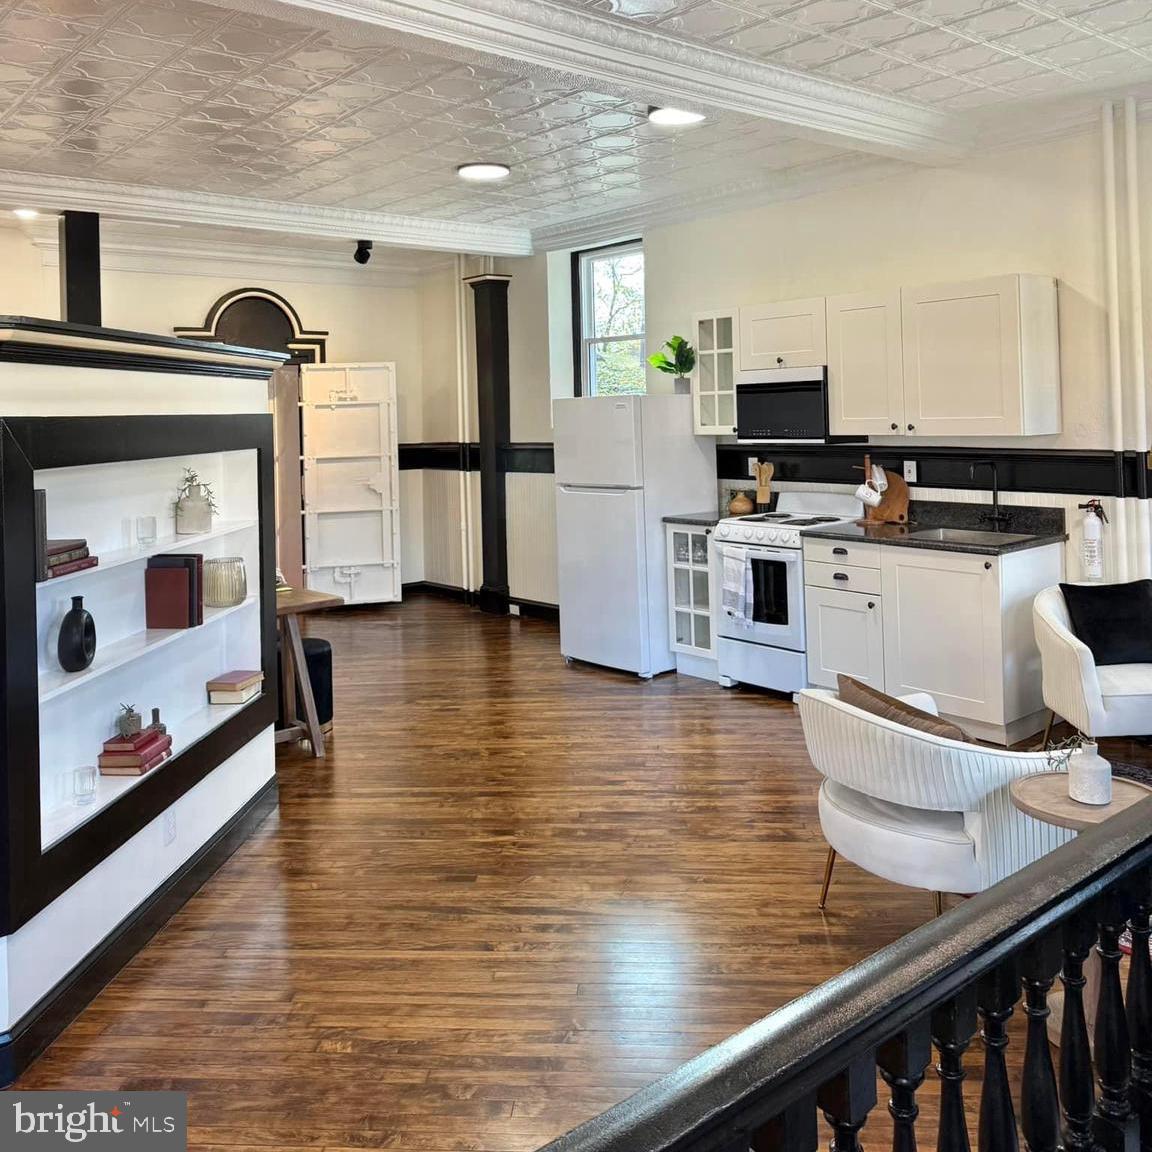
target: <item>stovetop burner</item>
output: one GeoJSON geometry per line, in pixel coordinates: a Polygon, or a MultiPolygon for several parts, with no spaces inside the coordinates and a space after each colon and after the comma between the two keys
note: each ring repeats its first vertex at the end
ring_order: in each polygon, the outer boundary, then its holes
{"type": "Polygon", "coordinates": [[[757,522],[791,521],[794,514],[777,512],[771,512],[737,517],[740,521],[757,522]]]}

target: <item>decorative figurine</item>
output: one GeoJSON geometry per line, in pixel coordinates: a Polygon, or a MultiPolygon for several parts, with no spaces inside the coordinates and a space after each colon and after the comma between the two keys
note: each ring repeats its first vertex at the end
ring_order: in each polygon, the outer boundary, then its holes
{"type": "Polygon", "coordinates": [[[136,735],[142,731],[142,717],[135,709],[133,705],[120,703],[121,712],[117,719],[117,729],[120,736],[126,738],[136,735]]]}
{"type": "Polygon", "coordinates": [[[162,735],[167,733],[166,725],[162,723],[160,715],[160,709],[154,706],[151,710],[151,722],[149,726],[150,730],[162,735]]]}
{"type": "Polygon", "coordinates": [[[175,505],[175,530],[177,535],[202,534],[211,531],[212,516],[218,512],[213,492],[210,484],[201,481],[196,471],[185,467],[183,481],[175,505]]]}
{"type": "Polygon", "coordinates": [[[63,618],[58,635],[57,654],[60,665],[65,672],[77,672],[86,668],[92,663],[96,649],[96,632],[92,616],[83,606],[83,596],[73,596],[72,607],[63,618]]]}
{"type": "Polygon", "coordinates": [[[741,516],[750,514],[754,511],[755,505],[746,492],[733,490],[728,505],[728,513],[734,516],[741,516]]]}

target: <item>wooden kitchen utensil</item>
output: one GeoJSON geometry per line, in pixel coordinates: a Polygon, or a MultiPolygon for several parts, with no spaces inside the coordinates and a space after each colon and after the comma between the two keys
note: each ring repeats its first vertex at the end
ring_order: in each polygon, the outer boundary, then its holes
{"type": "MultiPolygon", "coordinates": [[[[874,523],[907,524],[909,517],[909,493],[907,484],[901,476],[884,468],[887,487],[881,495],[881,502],[874,507],[865,505],[863,518],[856,522],[862,524],[874,523]]],[[[866,454],[863,467],[866,483],[872,474],[872,464],[870,455],[866,454]]]]}
{"type": "Polygon", "coordinates": [[[757,483],[756,504],[758,510],[765,510],[771,505],[771,481],[774,474],[774,465],[769,462],[757,462],[755,469],[757,483]]]}

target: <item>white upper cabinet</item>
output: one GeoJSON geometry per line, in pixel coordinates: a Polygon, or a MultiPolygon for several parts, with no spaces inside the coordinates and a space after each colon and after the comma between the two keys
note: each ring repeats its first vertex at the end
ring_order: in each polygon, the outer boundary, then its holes
{"type": "Polygon", "coordinates": [[[830,434],[851,436],[903,434],[905,429],[900,291],[868,292],[828,297],[827,302],[827,349],[830,434]]]}
{"type": "Polygon", "coordinates": [[[693,342],[696,348],[697,364],[692,380],[694,429],[697,435],[731,435],[735,429],[735,362],[738,346],[736,309],[696,314],[693,318],[693,342]]]}
{"type": "Polygon", "coordinates": [[[977,280],[901,290],[904,375],[905,431],[918,436],[997,436],[1050,434],[1060,431],[1060,374],[1056,284],[1052,278],[1032,275],[1008,275],[977,280]]]}
{"type": "Polygon", "coordinates": [[[741,308],[739,315],[739,369],[745,371],[790,367],[823,366],[827,361],[827,344],[825,299],[821,297],[750,308],[741,308]]]}

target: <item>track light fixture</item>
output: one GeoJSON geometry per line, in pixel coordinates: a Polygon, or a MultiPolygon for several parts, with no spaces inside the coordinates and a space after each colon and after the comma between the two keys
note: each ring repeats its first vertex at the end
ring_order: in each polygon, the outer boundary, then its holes
{"type": "Polygon", "coordinates": [[[353,259],[358,263],[362,265],[368,263],[371,257],[373,246],[373,241],[369,240],[358,240],[353,259]]]}

